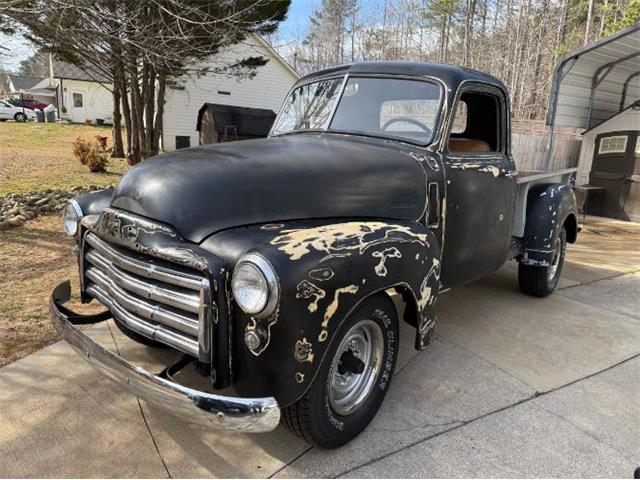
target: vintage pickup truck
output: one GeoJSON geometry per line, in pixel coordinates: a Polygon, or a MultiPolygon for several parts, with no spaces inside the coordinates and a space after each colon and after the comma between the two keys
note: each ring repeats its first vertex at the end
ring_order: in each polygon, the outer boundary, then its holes
{"type": "Polygon", "coordinates": [[[438,294],[488,275],[511,258],[519,262],[519,285],[526,294],[545,297],[555,289],[563,267],[566,243],[576,241],[578,228],[574,194],[567,184],[572,171],[518,174],[511,156],[509,99],[503,83],[488,75],[456,66],[414,62],[364,62],[325,70],[303,78],[290,90],[268,138],[203,146],[160,155],[131,168],[114,189],[82,195],[69,203],[64,213],[64,229],[77,241],[82,301],[102,302],[108,310],[98,315],[78,315],[63,305],[71,295],[68,281],[55,288],[50,304],[53,321],[64,339],[93,366],[137,396],[192,421],[227,430],[261,433],[275,428],[280,421],[309,442],[328,449],[342,445],[362,431],[376,414],[390,385],[398,353],[400,320],[415,328],[415,349],[425,349],[433,335],[438,294]],[[185,354],[181,361],[154,375],[94,342],[76,326],[112,318],[125,334],[143,345],[172,348],[185,354]],[[189,364],[211,381],[211,391],[197,390],[176,381],[176,373],[189,364]]]}

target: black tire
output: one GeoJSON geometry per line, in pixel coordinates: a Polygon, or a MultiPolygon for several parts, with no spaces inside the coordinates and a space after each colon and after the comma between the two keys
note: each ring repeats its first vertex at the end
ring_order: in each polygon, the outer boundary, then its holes
{"type": "Polygon", "coordinates": [[[14,120],[19,123],[23,123],[27,121],[27,117],[24,113],[20,112],[19,112],[14,115],[14,120]]]}
{"type": "MultiPolygon", "coordinates": [[[[371,421],[382,403],[390,385],[396,362],[399,345],[399,331],[397,315],[393,301],[385,294],[380,294],[366,300],[343,324],[330,345],[312,385],[302,398],[282,410],[282,422],[293,432],[315,446],[328,449],[340,447],[348,442],[364,430],[371,421]],[[375,329],[374,324],[378,326],[382,335],[382,353],[375,379],[362,402],[346,415],[337,413],[332,404],[329,393],[330,385],[335,367],[334,359],[340,358],[339,368],[342,367],[342,360],[347,352],[343,352],[340,357],[336,355],[347,334],[364,323],[369,328],[375,329]]],[[[369,377],[374,379],[374,373],[369,377]]]]}
{"type": "Polygon", "coordinates": [[[518,278],[521,291],[529,295],[540,297],[545,297],[551,294],[556,288],[562,273],[566,250],[566,230],[563,226],[555,240],[557,243],[557,250],[551,265],[544,267],[527,265],[520,263],[518,267],[518,278]]]}
{"type": "Polygon", "coordinates": [[[144,345],[156,348],[168,348],[166,345],[150,338],[144,336],[130,329],[119,321],[114,318],[114,322],[120,331],[125,335],[136,342],[144,345]]]}

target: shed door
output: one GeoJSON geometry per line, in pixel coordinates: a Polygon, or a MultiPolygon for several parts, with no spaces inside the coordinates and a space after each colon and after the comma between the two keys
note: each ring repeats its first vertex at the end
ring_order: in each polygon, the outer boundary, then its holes
{"type": "Polygon", "coordinates": [[[84,94],[79,92],[72,92],[71,118],[74,123],[84,123],[86,119],[86,114],[84,94]]]}
{"type": "Polygon", "coordinates": [[[592,169],[590,175],[590,184],[603,187],[605,190],[600,194],[596,194],[588,203],[588,213],[596,215],[635,221],[640,221],[640,150],[639,131],[624,131],[610,132],[596,136],[592,169]]]}

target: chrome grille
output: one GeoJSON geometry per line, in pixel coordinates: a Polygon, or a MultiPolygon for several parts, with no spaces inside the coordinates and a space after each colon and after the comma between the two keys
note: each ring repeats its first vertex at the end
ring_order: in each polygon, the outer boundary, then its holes
{"type": "Polygon", "coordinates": [[[209,347],[207,309],[210,300],[209,283],[206,277],[149,256],[138,254],[109,244],[90,231],[85,237],[83,266],[85,292],[107,306],[117,320],[135,332],[180,350],[204,361],[208,361],[209,347]]]}

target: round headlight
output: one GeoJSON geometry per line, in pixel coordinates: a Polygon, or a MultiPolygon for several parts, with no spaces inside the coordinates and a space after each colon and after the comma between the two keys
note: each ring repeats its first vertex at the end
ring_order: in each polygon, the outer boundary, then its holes
{"type": "Polygon", "coordinates": [[[74,200],[70,200],[65,207],[63,211],[63,227],[66,234],[70,236],[74,236],[78,233],[79,223],[82,217],[82,211],[79,204],[74,200]]]}
{"type": "Polygon", "coordinates": [[[241,259],[234,270],[231,285],[234,298],[236,302],[244,312],[250,315],[262,317],[270,315],[275,309],[277,303],[278,291],[277,278],[273,269],[269,263],[261,256],[254,254],[249,254],[241,259]]]}

